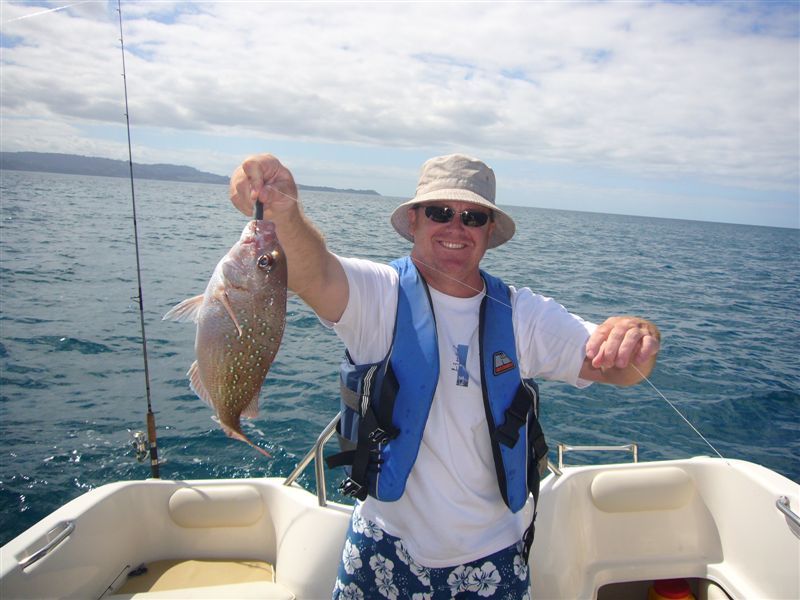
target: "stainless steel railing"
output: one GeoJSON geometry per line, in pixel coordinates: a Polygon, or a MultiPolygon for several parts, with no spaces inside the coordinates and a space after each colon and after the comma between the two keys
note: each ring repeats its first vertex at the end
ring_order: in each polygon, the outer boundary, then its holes
{"type": "MultiPolygon", "coordinates": [[[[323,450],[325,443],[333,436],[337,424],[342,416],[341,412],[335,416],[323,430],[310,450],[300,461],[292,472],[286,479],[284,485],[292,485],[302,473],[312,460],[315,462],[315,481],[319,506],[323,507],[327,506],[327,499],[323,457],[323,450]]],[[[600,445],[580,446],[575,446],[559,443],[557,447],[558,461],[557,465],[548,461],[548,467],[556,476],[560,476],[564,467],[564,454],[568,452],[581,451],[628,451],[632,453],[633,462],[638,462],[638,444],[634,443],[618,446],[604,446],[600,445]]]]}
{"type": "Polygon", "coordinates": [[[73,521],[65,521],[58,524],[47,533],[45,537],[44,545],[18,561],[19,566],[24,569],[45,557],[51,552],[75,530],[75,524],[73,521]]]}
{"type": "MultiPolygon", "coordinates": [[[[333,436],[337,424],[342,416],[340,411],[323,430],[310,450],[300,461],[283,483],[288,486],[294,483],[313,459],[315,463],[315,481],[319,506],[323,507],[327,506],[327,499],[323,457],[323,450],[325,443],[333,436]]],[[[575,446],[559,443],[557,447],[558,461],[557,465],[548,461],[548,467],[556,476],[560,476],[564,467],[564,454],[568,452],[581,451],[628,451],[632,453],[633,462],[638,462],[638,444],[634,443],[618,446],[575,446]]]]}
{"type": "MultiPolygon", "coordinates": [[[[312,460],[315,462],[315,480],[319,507],[327,507],[326,482],[324,468],[323,448],[333,435],[343,413],[339,412],[322,431],[314,444],[307,454],[301,459],[293,471],[282,483],[287,486],[293,485],[312,460]]],[[[562,476],[564,466],[564,455],[568,452],[626,451],[631,453],[633,462],[638,464],[638,443],[633,443],[622,445],[592,445],[576,446],[558,443],[557,447],[558,465],[548,462],[548,468],[557,476],[562,476]]],[[[74,524],[69,522],[62,525],[63,529],[57,532],[55,528],[51,533],[58,533],[46,546],[19,563],[24,567],[31,564],[44,556],[73,531],[74,524]]],[[[776,500],[775,505],[793,526],[800,529],[800,516],[791,509],[789,500],[787,496],[782,496],[776,500]]]]}
{"type": "Polygon", "coordinates": [[[776,501],[775,505],[786,517],[795,527],[800,528],[800,516],[793,511],[790,506],[790,499],[786,496],[780,496],[776,501]]]}
{"type": "Polygon", "coordinates": [[[638,444],[634,443],[616,446],[594,445],[578,446],[568,445],[560,442],[557,446],[557,453],[558,459],[557,466],[548,462],[548,467],[556,476],[560,476],[564,467],[564,456],[567,452],[582,451],[588,452],[605,451],[627,451],[632,453],[632,458],[634,463],[638,463],[638,444]]]}
{"type": "Polygon", "coordinates": [[[321,432],[311,449],[298,464],[289,476],[284,480],[284,485],[288,486],[292,485],[312,460],[315,460],[315,473],[316,487],[319,506],[323,507],[327,506],[326,485],[323,458],[323,449],[326,442],[331,438],[335,431],[336,426],[341,417],[342,413],[340,411],[321,432]]]}

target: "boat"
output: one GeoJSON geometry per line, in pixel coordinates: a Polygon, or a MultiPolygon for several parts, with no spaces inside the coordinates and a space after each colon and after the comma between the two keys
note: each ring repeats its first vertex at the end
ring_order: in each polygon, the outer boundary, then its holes
{"type": "MultiPolygon", "coordinates": [[[[101,485],[64,505],[0,548],[0,599],[71,598],[158,600],[168,598],[249,598],[322,600],[331,597],[352,506],[327,500],[322,449],[335,430],[337,414],[289,476],[239,479],[125,481],[101,485]],[[303,489],[295,480],[314,461],[316,493],[303,489]]],[[[570,446],[558,444],[558,457],[542,480],[535,540],[529,561],[532,599],[645,599],[656,582],[681,581],[697,600],[799,598],[800,594],[800,485],[756,463],[715,457],[639,462],[637,446],[570,446]],[[565,465],[567,452],[630,450],[634,460],[604,464],[565,465]]]]}

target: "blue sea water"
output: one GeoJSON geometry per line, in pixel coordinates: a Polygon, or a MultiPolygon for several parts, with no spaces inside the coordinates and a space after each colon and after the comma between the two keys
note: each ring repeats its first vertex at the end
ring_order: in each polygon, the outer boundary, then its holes
{"type": "MultiPolygon", "coordinates": [[[[511,242],[486,254],[483,267],[509,282],[556,298],[570,310],[596,322],[612,314],[638,314],[655,320],[663,330],[664,344],[652,382],[724,456],[758,462],[800,483],[800,402],[798,293],[800,289],[800,231],[795,230],[524,208],[506,207],[516,220],[519,232],[511,242]]],[[[139,323],[129,180],[2,170],[0,188],[0,543],[5,543],[58,506],[89,489],[114,480],[148,478],[149,466],[134,459],[130,431],[145,429],[146,400],[139,323]]],[[[226,436],[211,419],[210,410],[191,393],[184,375],[193,358],[194,326],[160,320],[163,314],[178,301],[201,292],[216,262],[237,239],[247,219],[229,205],[226,186],[137,180],[136,190],[151,387],[163,477],[183,479],[287,475],[338,410],[337,366],[343,349],[337,340],[296,297],[289,300],[285,338],[262,392],[262,415],[245,427],[250,438],[273,454],[271,461],[226,436]]],[[[577,391],[560,383],[543,383],[543,426],[551,444],[640,444],[641,461],[714,454],[669,405],[647,384],[621,390],[600,385],[577,391]]],[[[399,199],[306,191],[303,204],[336,253],[386,261],[408,252],[409,246],[390,227],[387,218],[399,199]]],[[[328,472],[328,494],[337,499],[338,472],[328,472]]],[[[313,489],[313,473],[310,467],[299,481],[313,489]]]]}

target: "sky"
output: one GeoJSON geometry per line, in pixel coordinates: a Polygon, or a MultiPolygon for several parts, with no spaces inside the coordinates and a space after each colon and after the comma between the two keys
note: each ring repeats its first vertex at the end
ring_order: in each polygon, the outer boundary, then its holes
{"type": "Polygon", "coordinates": [[[301,184],[376,190],[385,196],[413,197],[421,164],[431,156],[459,152],[481,158],[496,170],[498,204],[800,228],[800,2],[568,2],[270,2],[248,1],[205,2],[122,1],[122,22],[127,77],[123,80],[117,3],[101,1],[20,2],[0,0],[0,151],[59,152],[128,160],[123,82],[127,84],[134,163],[175,163],[226,176],[247,156],[264,151],[277,155],[301,184]]]}

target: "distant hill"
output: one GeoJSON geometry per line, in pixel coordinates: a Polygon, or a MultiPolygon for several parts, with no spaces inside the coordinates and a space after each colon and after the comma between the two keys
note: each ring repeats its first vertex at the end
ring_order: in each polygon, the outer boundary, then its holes
{"type": "MultiPolygon", "coordinates": [[[[14,170],[115,177],[130,177],[129,163],[125,161],[67,154],[31,152],[0,152],[0,168],[14,170]]],[[[199,171],[191,167],[165,164],[144,165],[133,163],[134,178],[190,182],[227,184],[230,179],[217,175],[199,171]]]]}
{"type": "MultiPolygon", "coordinates": [[[[114,177],[130,177],[130,169],[127,161],[67,154],[30,152],[0,152],[0,169],[114,177]]],[[[133,168],[134,178],[170,181],[202,183],[228,184],[230,178],[211,173],[200,171],[192,167],[167,164],[142,164],[134,163],[133,168]]],[[[341,192],[354,194],[379,195],[375,190],[340,189],[322,186],[309,186],[298,184],[299,189],[316,191],[341,192]]]]}

